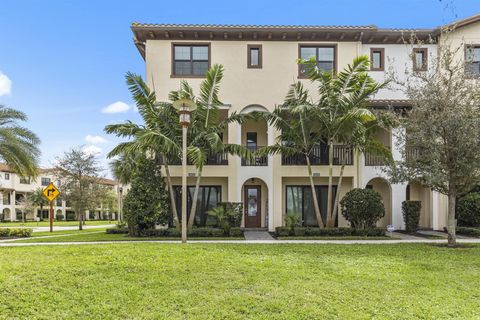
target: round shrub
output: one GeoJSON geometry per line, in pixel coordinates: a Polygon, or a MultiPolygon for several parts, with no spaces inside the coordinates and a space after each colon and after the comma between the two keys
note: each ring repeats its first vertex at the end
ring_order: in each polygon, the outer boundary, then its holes
{"type": "Polygon", "coordinates": [[[468,227],[480,227],[480,193],[472,192],[459,199],[457,209],[457,217],[459,226],[468,227]]]}
{"type": "Polygon", "coordinates": [[[57,214],[56,216],[56,220],[59,221],[64,220],[64,215],[62,214],[57,214]]]}
{"type": "Polygon", "coordinates": [[[402,204],[402,208],[403,216],[405,224],[405,228],[407,232],[415,232],[418,228],[420,218],[421,208],[421,201],[412,201],[408,200],[410,201],[403,201],[402,204]]]}
{"type": "Polygon", "coordinates": [[[350,190],[340,201],[341,207],[341,213],[354,229],[366,229],[375,227],[376,222],[385,215],[385,209],[380,194],[372,189],[357,189],[359,188],[350,190]]]}

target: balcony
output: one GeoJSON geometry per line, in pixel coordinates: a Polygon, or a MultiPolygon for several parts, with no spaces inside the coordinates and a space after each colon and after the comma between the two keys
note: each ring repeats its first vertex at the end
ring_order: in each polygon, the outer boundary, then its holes
{"type": "MultiPolygon", "coordinates": [[[[372,154],[367,152],[366,154],[365,152],[365,166],[383,166],[387,165],[388,161],[386,160],[384,156],[372,154]]],[[[389,147],[386,148],[390,149],[389,147]]]]}
{"type": "MultiPolygon", "coordinates": [[[[228,165],[228,153],[217,153],[219,154],[214,154],[207,157],[205,165],[228,165]]],[[[169,161],[169,165],[182,165],[181,160],[182,159],[178,158],[177,159],[173,159],[169,161]]],[[[191,161],[187,160],[187,165],[192,165],[191,161]]],[[[160,164],[163,164],[163,161],[160,161],[160,164]]]]}
{"type": "MultiPolygon", "coordinates": [[[[333,145],[333,165],[353,165],[353,152],[351,148],[345,145],[333,145]]],[[[320,145],[314,147],[309,157],[311,165],[328,165],[328,145],[320,145]]],[[[297,165],[307,165],[305,156],[301,154],[289,156],[282,156],[282,165],[288,166],[297,165]]]]}
{"type": "MultiPolygon", "coordinates": [[[[253,160],[242,159],[241,165],[244,166],[268,166],[268,157],[266,156],[255,156],[253,160]]],[[[262,146],[249,146],[248,149],[253,153],[262,148],[262,146]]]]}

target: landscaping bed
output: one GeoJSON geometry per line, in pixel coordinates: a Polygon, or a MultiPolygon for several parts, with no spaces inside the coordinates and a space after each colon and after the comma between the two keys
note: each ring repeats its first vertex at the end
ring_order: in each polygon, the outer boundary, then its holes
{"type": "Polygon", "coordinates": [[[305,227],[295,227],[291,228],[285,227],[277,227],[275,234],[276,237],[286,238],[290,237],[313,238],[311,237],[320,238],[326,237],[343,238],[347,237],[360,238],[373,237],[388,238],[385,234],[385,230],[380,228],[374,228],[362,230],[356,230],[352,228],[327,228],[305,227]]]}

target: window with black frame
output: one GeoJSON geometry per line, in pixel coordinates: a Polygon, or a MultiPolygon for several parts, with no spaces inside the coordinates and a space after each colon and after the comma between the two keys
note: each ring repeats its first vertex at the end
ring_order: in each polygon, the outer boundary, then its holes
{"type": "MultiPolygon", "coordinates": [[[[221,201],[221,186],[200,186],[197,201],[197,205],[196,209],[194,225],[197,226],[206,226],[210,222],[214,222],[214,218],[209,216],[207,212],[214,208],[218,206],[221,201]]],[[[180,216],[182,204],[181,198],[182,190],[182,186],[174,186],[175,194],[175,198],[177,209],[179,216],[179,221],[181,220],[181,216],[180,216]]],[[[190,212],[192,205],[192,200],[194,196],[195,186],[188,186],[187,189],[188,190],[187,197],[187,217],[190,217],[190,212]]]]}
{"type": "Polygon", "coordinates": [[[203,77],[209,68],[210,64],[209,56],[210,58],[209,49],[210,51],[209,45],[196,45],[175,44],[173,47],[173,63],[172,72],[174,76],[184,76],[203,77]]]}
{"type": "MultiPolygon", "coordinates": [[[[315,212],[312,191],[310,186],[286,186],[286,214],[297,214],[301,219],[302,225],[305,226],[318,227],[318,224],[315,212]]],[[[327,216],[328,186],[315,186],[317,196],[317,200],[321,212],[322,218],[325,223],[327,216]]],[[[333,199],[335,198],[337,186],[333,186],[333,199]]],[[[338,214],[334,225],[338,226],[338,214]]]]}
{"type": "MultiPolygon", "coordinates": [[[[336,48],[333,46],[300,46],[300,59],[305,60],[309,60],[313,58],[317,61],[317,66],[320,70],[330,72],[330,71],[335,72],[335,52],[336,48]]],[[[304,64],[299,64],[299,77],[307,77],[308,70],[308,66],[304,64]]]]}

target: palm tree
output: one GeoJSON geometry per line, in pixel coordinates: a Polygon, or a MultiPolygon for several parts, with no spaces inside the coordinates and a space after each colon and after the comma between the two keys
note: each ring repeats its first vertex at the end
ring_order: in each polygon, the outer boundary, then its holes
{"type": "Polygon", "coordinates": [[[298,155],[304,158],[307,168],[312,195],[315,214],[319,227],[323,227],[325,223],[323,220],[319,206],[313,176],[311,160],[314,150],[323,136],[317,121],[311,115],[313,106],[309,97],[308,91],[304,88],[301,82],[297,82],[291,85],[283,105],[277,107],[271,112],[253,112],[252,116],[258,118],[262,118],[278,130],[280,134],[273,145],[261,148],[257,154],[262,156],[268,154],[281,154],[285,156],[291,156],[298,155]]]}
{"type": "Polygon", "coordinates": [[[40,140],[35,134],[28,129],[18,124],[18,122],[22,122],[27,120],[26,114],[20,111],[0,105],[0,159],[10,166],[12,170],[23,176],[31,176],[35,177],[37,173],[38,161],[40,154],[38,147],[40,140]]]}
{"type": "Polygon", "coordinates": [[[191,229],[195,220],[196,208],[203,168],[208,156],[223,153],[228,153],[234,155],[238,155],[245,158],[252,158],[251,154],[247,148],[240,145],[224,143],[221,138],[223,133],[227,128],[229,123],[235,122],[240,123],[246,120],[249,116],[234,113],[225,119],[221,120],[219,108],[222,104],[218,96],[220,89],[220,84],[223,77],[224,69],[222,65],[215,64],[207,71],[205,80],[202,81],[198,98],[194,95],[192,87],[186,81],[182,81],[179,90],[170,92],[169,99],[173,102],[180,99],[186,98],[195,102],[197,106],[197,110],[192,114],[191,122],[189,128],[187,155],[189,159],[196,168],[196,173],[197,177],[188,224],[188,228],[191,229]]]}
{"type": "Polygon", "coordinates": [[[124,123],[105,126],[105,131],[110,134],[114,134],[119,137],[129,138],[133,140],[121,143],[114,148],[108,155],[109,158],[120,156],[121,157],[113,162],[114,172],[116,176],[121,181],[127,182],[132,178],[128,174],[135,161],[135,158],[140,154],[158,155],[161,159],[165,169],[167,181],[167,187],[169,188],[173,220],[178,228],[179,224],[174,192],[169,169],[169,164],[173,159],[177,157],[181,149],[179,143],[181,135],[178,123],[178,115],[173,107],[167,103],[157,103],[156,93],[150,89],[140,76],[132,73],[127,73],[126,80],[135,102],[142,117],[144,124],[140,125],[129,121],[124,123]]]}
{"type": "Polygon", "coordinates": [[[43,207],[47,205],[48,205],[48,200],[44,197],[42,188],[37,188],[33,193],[29,195],[31,201],[35,207],[40,207],[40,218],[42,218],[43,211],[43,207]]]}
{"type": "MultiPolygon", "coordinates": [[[[327,205],[327,227],[333,227],[336,219],[336,209],[334,212],[332,204],[334,143],[338,142],[353,145],[355,141],[365,141],[361,136],[367,132],[364,127],[375,122],[376,117],[368,107],[369,98],[376,94],[380,89],[386,86],[388,82],[378,83],[372,78],[368,74],[370,64],[367,56],[359,56],[353,60],[353,63],[337,74],[333,72],[326,72],[319,69],[315,59],[305,60],[300,61],[301,64],[306,64],[309,78],[318,85],[318,98],[312,109],[313,115],[319,122],[322,128],[322,135],[328,146],[329,175],[327,205]]],[[[343,177],[343,164],[341,175],[343,177]]],[[[337,186],[337,195],[339,186],[337,186]]]]}

